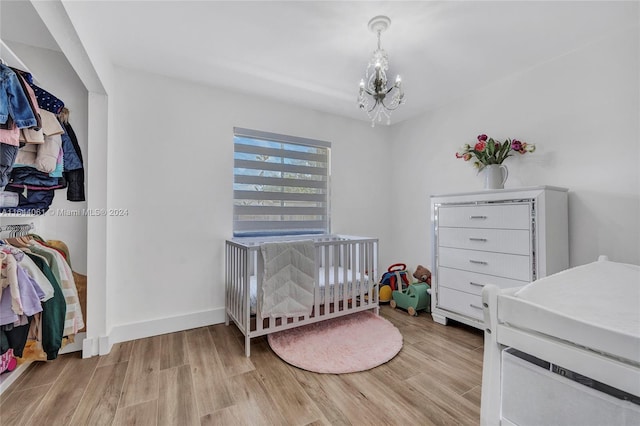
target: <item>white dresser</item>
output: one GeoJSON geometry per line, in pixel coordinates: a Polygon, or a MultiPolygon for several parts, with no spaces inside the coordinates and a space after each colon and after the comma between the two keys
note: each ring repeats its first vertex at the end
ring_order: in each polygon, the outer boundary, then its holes
{"type": "Polygon", "coordinates": [[[503,288],[523,286],[531,281],[568,268],[569,263],[568,244],[568,214],[567,189],[548,186],[495,190],[431,196],[432,246],[432,314],[434,321],[446,325],[448,318],[483,329],[483,316],[481,294],[484,285],[493,284],[503,288]]]}

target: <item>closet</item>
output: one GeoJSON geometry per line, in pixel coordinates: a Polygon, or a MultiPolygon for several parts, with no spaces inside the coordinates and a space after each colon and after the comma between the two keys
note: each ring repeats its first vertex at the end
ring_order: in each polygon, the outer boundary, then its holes
{"type": "MultiPolygon", "coordinates": [[[[84,85],[65,56],[57,46],[47,28],[30,2],[2,2],[0,14],[0,56],[6,65],[31,73],[39,86],[59,96],[70,111],[69,120],[75,130],[80,145],[86,155],[88,126],[88,93],[84,85]]],[[[73,271],[83,276],[87,276],[88,240],[88,228],[87,217],[82,213],[88,210],[88,202],[72,202],[67,199],[66,189],[58,189],[47,213],[43,215],[0,213],[0,240],[21,233],[33,233],[45,240],[63,241],[68,247],[73,271]]],[[[26,368],[31,360],[25,359],[13,372],[0,374],[0,393],[10,386],[26,368]]],[[[58,354],[84,350],[86,346],[84,331],[75,334],[73,342],[67,342],[58,354]]],[[[84,314],[82,320],[88,331],[88,314],[84,314]]],[[[83,303],[83,310],[87,310],[87,304],[83,303]]],[[[88,163],[85,158],[85,168],[88,169],[88,163]]]]}

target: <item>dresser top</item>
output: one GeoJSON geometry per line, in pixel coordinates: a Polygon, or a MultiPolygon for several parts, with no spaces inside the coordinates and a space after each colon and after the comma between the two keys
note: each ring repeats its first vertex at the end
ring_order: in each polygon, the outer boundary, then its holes
{"type": "Polygon", "coordinates": [[[544,185],[542,186],[522,187],[518,187],[501,189],[485,190],[465,192],[444,194],[434,195],[431,196],[432,198],[441,197],[462,196],[483,195],[503,195],[510,196],[514,194],[533,191],[549,191],[568,192],[567,188],[552,186],[548,186],[544,185]]]}

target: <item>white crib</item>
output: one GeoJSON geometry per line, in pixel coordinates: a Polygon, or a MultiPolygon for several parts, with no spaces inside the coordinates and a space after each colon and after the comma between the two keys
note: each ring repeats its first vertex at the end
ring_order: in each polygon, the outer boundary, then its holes
{"type": "Polygon", "coordinates": [[[245,356],[250,357],[250,339],[255,337],[365,310],[373,310],[377,315],[379,311],[378,290],[376,280],[378,272],[378,240],[373,238],[339,235],[314,235],[316,236],[252,238],[238,238],[226,241],[225,261],[226,325],[232,320],[245,336],[245,356]],[[292,317],[262,318],[258,297],[262,294],[261,288],[263,268],[260,250],[261,244],[267,242],[306,240],[314,240],[316,262],[314,292],[314,304],[310,315],[292,317]]]}

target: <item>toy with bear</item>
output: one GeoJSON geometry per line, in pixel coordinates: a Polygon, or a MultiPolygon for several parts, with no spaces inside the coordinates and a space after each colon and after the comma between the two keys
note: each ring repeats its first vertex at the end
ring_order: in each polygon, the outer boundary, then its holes
{"type": "Polygon", "coordinates": [[[405,264],[401,263],[397,263],[390,266],[385,274],[384,273],[380,282],[379,293],[379,301],[382,303],[389,302],[391,307],[395,309],[398,307],[406,310],[412,316],[417,316],[417,312],[420,310],[430,311],[430,296],[431,274],[428,268],[418,265],[412,276],[418,282],[413,282],[405,264]]]}

